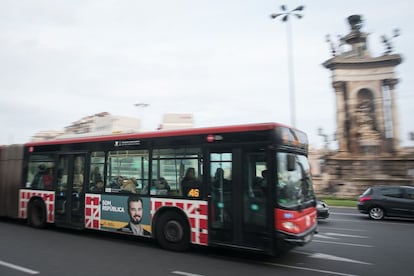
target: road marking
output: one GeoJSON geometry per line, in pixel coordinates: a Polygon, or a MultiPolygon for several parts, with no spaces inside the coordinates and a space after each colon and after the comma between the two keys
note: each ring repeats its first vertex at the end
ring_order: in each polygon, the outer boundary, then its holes
{"type": "Polygon", "coordinates": [[[326,274],[332,275],[347,276],[357,276],[359,275],[343,273],[339,272],[324,270],[317,269],[304,267],[287,265],[275,263],[262,262],[265,264],[278,267],[288,268],[300,270],[316,272],[326,274]]]}
{"type": "Polygon", "coordinates": [[[329,221],[335,221],[350,222],[355,222],[355,220],[347,219],[333,219],[329,218],[329,221]]]}
{"type": "Polygon", "coordinates": [[[367,230],[357,229],[341,228],[325,227],[319,226],[320,228],[325,229],[337,230],[342,231],[348,231],[363,232],[367,232],[367,230]]]}
{"type": "Polygon", "coordinates": [[[33,275],[37,274],[41,273],[40,272],[33,270],[20,266],[16,265],[6,262],[0,260],[0,265],[3,266],[16,270],[29,274],[33,275]]]}
{"type": "Polygon", "coordinates": [[[310,254],[309,257],[313,258],[329,260],[336,261],[348,262],[355,263],[359,264],[372,265],[371,263],[350,259],[332,255],[320,253],[313,253],[315,254],[310,254]]]}
{"type": "Polygon", "coordinates": [[[325,235],[330,236],[345,237],[358,238],[365,239],[370,237],[365,236],[353,235],[345,234],[337,233],[333,233],[327,232],[329,233],[325,233],[325,235]]]}
{"type": "Polygon", "coordinates": [[[362,244],[349,243],[335,242],[328,241],[316,240],[311,241],[313,242],[326,243],[342,245],[352,246],[361,247],[365,247],[370,248],[375,246],[362,244]]]}
{"type": "Polygon", "coordinates": [[[364,214],[356,213],[357,214],[353,213],[346,213],[334,212],[330,212],[330,214],[336,215],[351,216],[365,216],[364,214]]]}
{"type": "Polygon", "coordinates": [[[204,276],[200,274],[188,273],[190,272],[177,271],[173,271],[170,273],[174,274],[188,276],[204,276]]]}
{"type": "Polygon", "coordinates": [[[338,239],[334,237],[330,237],[322,234],[317,233],[319,234],[314,235],[315,238],[329,239],[333,240],[337,240],[338,239]]]}

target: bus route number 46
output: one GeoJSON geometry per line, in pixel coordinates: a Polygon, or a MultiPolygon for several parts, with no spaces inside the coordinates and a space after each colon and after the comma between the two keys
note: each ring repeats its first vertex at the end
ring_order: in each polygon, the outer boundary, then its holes
{"type": "Polygon", "coordinates": [[[199,189],[191,188],[193,189],[190,189],[187,195],[189,197],[199,197],[199,189]]]}

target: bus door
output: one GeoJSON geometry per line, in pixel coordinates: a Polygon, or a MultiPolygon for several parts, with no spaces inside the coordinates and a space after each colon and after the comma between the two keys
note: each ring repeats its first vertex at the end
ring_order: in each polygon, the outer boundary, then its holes
{"type": "Polygon", "coordinates": [[[55,223],[62,226],[73,227],[77,228],[83,226],[84,222],[84,191],[85,169],[86,154],[62,154],[59,156],[57,177],[58,181],[56,188],[55,220],[55,223]]]}
{"type": "Polygon", "coordinates": [[[233,149],[232,151],[210,152],[209,161],[210,172],[209,219],[209,240],[210,244],[264,252],[273,254],[274,238],[273,217],[272,206],[268,190],[268,184],[266,178],[266,155],[264,151],[256,150],[233,149]]]}

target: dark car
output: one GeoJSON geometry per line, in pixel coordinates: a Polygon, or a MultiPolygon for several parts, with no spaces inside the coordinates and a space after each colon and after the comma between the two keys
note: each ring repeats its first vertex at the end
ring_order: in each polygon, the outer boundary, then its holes
{"type": "Polygon", "coordinates": [[[317,214],[317,218],[320,219],[325,219],[329,217],[329,207],[325,202],[321,200],[317,200],[317,206],[316,204],[317,214]]]}
{"type": "Polygon", "coordinates": [[[361,213],[368,214],[371,219],[380,220],[386,217],[397,217],[414,218],[414,187],[408,186],[378,186],[368,188],[360,197],[359,195],[358,209],[361,213]]]}

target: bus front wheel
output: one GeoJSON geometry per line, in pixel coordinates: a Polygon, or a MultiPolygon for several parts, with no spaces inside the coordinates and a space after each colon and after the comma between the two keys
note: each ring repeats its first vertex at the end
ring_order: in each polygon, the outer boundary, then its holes
{"type": "Polygon", "coordinates": [[[189,226],[184,217],[178,213],[169,211],[161,215],[157,222],[156,229],[156,237],[158,241],[161,246],[166,249],[176,251],[183,251],[187,250],[190,246],[190,233],[189,226]]]}
{"type": "Polygon", "coordinates": [[[45,228],[46,224],[47,224],[46,215],[46,208],[44,203],[39,199],[34,199],[36,200],[31,201],[28,207],[28,221],[29,225],[35,228],[45,228]]]}

